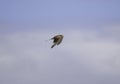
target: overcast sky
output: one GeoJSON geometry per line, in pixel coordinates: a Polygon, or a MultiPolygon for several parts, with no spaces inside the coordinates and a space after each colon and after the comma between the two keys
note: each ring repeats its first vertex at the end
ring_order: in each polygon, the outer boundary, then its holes
{"type": "Polygon", "coordinates": [[[76,0],[0,0],[0,84],[120,84],[120,1],[118,0],[76,0]],[[63,42],[58,46],[56,46],[51,50],[52,41],[49,41],[49,39],[58,34],[63,34],[64,36],[63,42]]]}

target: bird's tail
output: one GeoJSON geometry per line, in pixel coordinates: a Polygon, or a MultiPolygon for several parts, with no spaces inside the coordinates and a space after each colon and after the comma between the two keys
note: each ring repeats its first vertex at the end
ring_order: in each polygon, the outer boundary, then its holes
{"type": "Polygon", "coordinates": [[[57,44],[54,44],[50,47],[52,48],[57,44]]]}

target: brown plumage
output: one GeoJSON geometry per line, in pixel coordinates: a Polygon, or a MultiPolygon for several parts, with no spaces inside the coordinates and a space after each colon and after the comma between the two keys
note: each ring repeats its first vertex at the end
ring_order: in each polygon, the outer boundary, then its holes
{"type": "Polygon", "coordinates": [[[52,38],[51,37],[51,41],[52,39],[54,44],[50,47],[52,48],[56,45],[59,45],[62,41],[64,36],[62,35],[57,35],[52,38]]]}

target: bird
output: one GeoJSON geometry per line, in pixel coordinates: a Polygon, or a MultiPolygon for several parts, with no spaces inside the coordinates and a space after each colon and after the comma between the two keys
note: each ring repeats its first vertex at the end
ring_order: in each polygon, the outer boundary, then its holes
{"type": "Polygon", "coordinates": [[[62,41],[64,36],[62,35],[57,35],[51,38],[51,41],[52,39],[54,44],[51,46],[52,49],[55,45],[59,45],[62,41]]]}

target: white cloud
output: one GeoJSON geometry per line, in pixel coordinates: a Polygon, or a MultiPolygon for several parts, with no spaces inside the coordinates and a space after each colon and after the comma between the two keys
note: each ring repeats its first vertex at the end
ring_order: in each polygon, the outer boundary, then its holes
{"type": "Polygon", "coordinates": [[[100,36],[98,32],[94,31],[95,32],[89,31],[85,31],[69,30],[71,31],[67,31],[60,32],[64,34],[64,38],[63,42],[59,46],[55,46],[55,48],[51,49],[50,49],[52,42],[45,40],[48,40],[52,36],[51,34],[50,36],[48,32],[41,31],[33,32],[23,32],[15,33],[7,35],[4,35],[0,37],[0,66],[0,72],[1,74],[0,78],[4,79],[4,84],[5,84],[5,80],[12,80],[16,79],[16,80],[15,84],[19,79],[25,83],[31,83],[27,81],[33,80],[32,82],[37,80],[41,83],[45,82],[45,80],[48,80],[48,82],[53,80],[60,81],[66,78],[67,79],[71,78],[76,82],[76,78],[80,77],[81,75],[83,76],[88,71],[91,73],[96,73],[97,75],[106,74],[113,75],[120,74],[120,51],[119,53],[120,47],[120,43],[115,41],[112,40],[114,39],[107,38],[109,39],[104,39],[104,37],[100,38],[98,37],[100,36]],[[13,78],[9,77],[12,76],[13,78]],[[8,74],[10,75],[5,75],[8,74]],[[72,77],[76,76],[73,78],[72,77]]]}
{"type": "Polygon", "coordinates": [[[120,48],[120,43],[115,41],[112,40],[114,39],[111,39],[107,38],[105,40],[103,36],[103,38],[99,38],[99,35],[95,33],[97,32],[91,32],[93,33],[89,32],[85,33],[86,32],[80,32],[76,31],[73,35],[70,36],[70,34],[67,38],[69,39],[67,39],[67,43],[65,43],[64,48],[65,48],[67,52],[68,49],[70,53],[74,53],[74,57],[75,57],[81,61],[79,62],[84,62],[84,65],[90,67],[94,70],[101,72],[108,73],[115,73],[120,74],[120,64],[119,60],[120,62],[120,56],[119,58],[120,54],[119,52],[120,48]]]}

